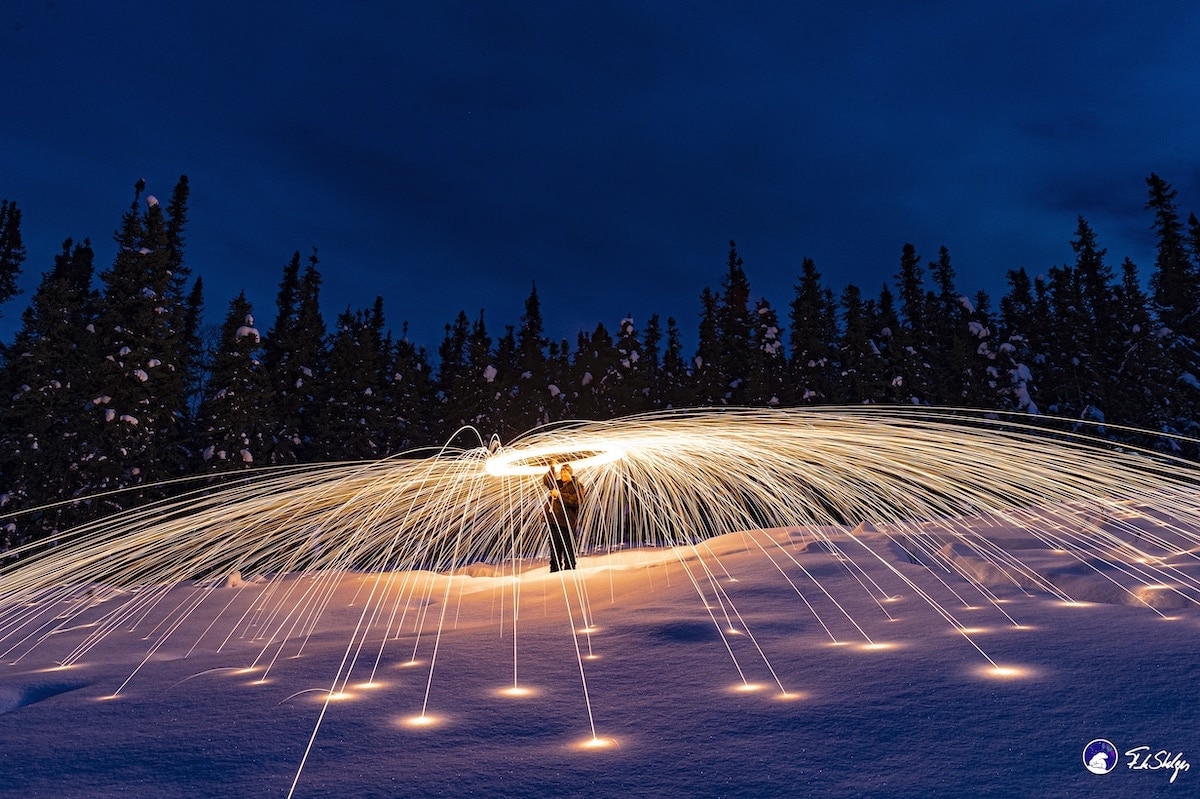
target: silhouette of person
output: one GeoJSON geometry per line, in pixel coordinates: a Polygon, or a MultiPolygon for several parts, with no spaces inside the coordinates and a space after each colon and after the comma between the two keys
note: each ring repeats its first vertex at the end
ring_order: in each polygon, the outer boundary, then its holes
{"type": "Polygon", "coordinates": [[[549,529],[550,557],[550,571],[555,572],[565,569],[576,569],[575,537],[582,494],[581,485],[574,479],[571,464],[562,464],[556,476],[553,464],[544,478],[544,483],[549,490],[545,511],[549,529]]]}

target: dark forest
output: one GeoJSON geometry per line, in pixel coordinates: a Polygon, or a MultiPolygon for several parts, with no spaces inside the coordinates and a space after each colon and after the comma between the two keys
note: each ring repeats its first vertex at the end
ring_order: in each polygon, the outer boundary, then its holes
{"type": "MultiPolygon", "coordinates": [[[[90,242],[66,240],[28,301],[13,339],[0,345],[0,548],[56,536],[77,524],[164,495],[164,481],[261,467],[387,457],[425,447],[474,446],[496,434],[506,441],[528,429],[568,419],[604,419],[647,411],[702,406],[786,407],[866,403],[966,407],[1044,417],[1049,435],[1064,426],[1083,427],[1110,440],[1195,459],[1200,413],[1200,220],[1179,210],[1173,186],[1153,173],[1147,178],[1146,223],[1156,234],[1155,264],[1113,263],[1084,217],[1070,237],[1074,261],[1032,276],[1023,269],[1008,271],[1004,297],[960,293],[948,249],[927,258],[903,243],[892,284],[876,288],[851,285],[835,296],[812,261],[805,258],[786,307],[753,297],[750,272],[731,240],[725,265],[714,264],[715,286],[700,293],[695,351],[685,351],[680,323],[673,318],[619,319],[568,339],[553,339],[545,329],[535,286],[517,323],[493,323],[483,311],[458,313],[433,351],[388,326],[382,299],[327,319],[319,303],[322,278],[317,251],[284,257],[274,309],[260,315],[242,294],[209,313],[219,324],[205,324],[205,286],[186,263],[188,180],[181,176],[166,207],[144,194],[140,180],[116,231],[117,256],[98,272],[90,242]]],[[[6,312],[16,306],[16,277],[27,267],[18,200],[4,200],[0,210],[0,303],[6,312]]]]}

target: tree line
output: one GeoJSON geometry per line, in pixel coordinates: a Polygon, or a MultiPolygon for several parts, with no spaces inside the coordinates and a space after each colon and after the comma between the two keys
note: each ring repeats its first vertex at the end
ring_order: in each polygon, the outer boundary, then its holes
{"type": "MultiPolygon", "coordinates": [[[[139,183],[116,231],[115,260],[97,274],[91,242],[66,240],[24,310],[13,341],[0,346],[0,548],[49,537],[84,521],[164,495],[163,481],[265,466],[376,458],[449,442],[468,447],[495,433],[505,440],[536,426],[574,418],[602,419],[651,410],[704,406],[794,406],[840,403],[928,404],[1043,414],[1095,424],[1102,434],[1197,457],[1184,436],[1196,436],[1200,394],[1200,221],[1180,211],[1171,185],[1153,173],[1146,179],[1148,222],[1156,237],[1156,258],[1146,284],[1128,257],[1115,268],[1082,216],[1070,241],[1075,260],[1032,277],[1023,268],[1007,272],[1008,289],[995,309],[987,293],[962,294],[946,247],[926,262],[912,244],[903,244],[894,280],[869,296],[853,283],[834,296],[811,259],[804,258],[786,310],[753,296],[746,268],[732,240],[719,288],[701,291],[697,349],[685,353],[676,319],[619,320],[612,331],[603,323],[571,340],[548,337],[535,285],[518,322],[493,329],[484,314],[460,311],[434,353],[389,330],[380,297],[370,307],[339,313],[330,330],[320,307],[319,256],[295,253],[283,267],[272,323],[264,333],[244,293],[229,302],[218,330],[202,326],[204,287],[185,261],[189,182],[181,176],[165,207],[139,183]],[[1125,426],[1161,433],[1148,441],[1125,426]]],[[[26,259],[16,202],[0,204],[0,305],[17,294],[16,280],[26,259]]]]}

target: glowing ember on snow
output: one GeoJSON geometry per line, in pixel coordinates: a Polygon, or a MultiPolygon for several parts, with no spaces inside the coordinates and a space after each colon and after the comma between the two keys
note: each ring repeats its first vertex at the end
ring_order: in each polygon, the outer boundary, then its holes
{"type": "Polygon", "coordinates": [[[976,673],[988,678],[1002,680],[1016,680],[1029,678],[1035,675],[1032,669],[1022,667],[994,665],[978,669],[976,673]]]}
{"type": "Polygon", "coordinates": [[[616,739],[608,737],[592,737],[578,744],[575,748],[583,750],[599,750],[611,748],[618,746],[616,739]]]}
{"type": "Polygon", "coordinates": [[[510,686],[500,690],[497,693],[502,696],[513,698],[524,698],[531,697],[536,695],[536,691],[528,687],[522,686],[510,686]]]}
{"type": "Polygon", "coordinates": [[[401,720],[402,725],[410,728],[425,729],[433,727],[438,725],[440,721],[437,717],[430,715],[423,714],[421,715],[409,717],[401,720]]]}

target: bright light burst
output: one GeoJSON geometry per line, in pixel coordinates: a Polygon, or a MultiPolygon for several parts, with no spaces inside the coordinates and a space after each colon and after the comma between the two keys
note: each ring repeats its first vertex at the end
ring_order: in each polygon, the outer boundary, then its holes
{"type": "MultiPolygon", "coordinates": [[[[1069,604],[1076,598],[985,533],[989,528],[1020,529],[1151,610],[1200,603],[1200,583],[1180,566],[1200,554],[1200,470],[1182,461],[1035,426],[1031,421],[964,411],[865,407],[792,410],[717,410],[674,412],[537,429],[506,446],[416,452],[384,460],[240,474],[220,490],[200,489],[78,528],[52,548],[28,547],[0,571],[0,659],[19,663],[70,629],[75,647],[55,655],[62,668],[79,662],[114,631],[142,630],[147,657],[111,695],[117,696],[156,653],[205,607],[200,633],[189,627],[188,651],[220,651],[233,638],[251,636],[261,647],[249,667],[263,680],[286,659],[301,654],[342,576],[364,574],[355,607],[360,615],[337,672],[322,692],[314,739],[331,702],[375,681],[402,624],[432,630],[432,651],[394,653],[392,666],[420,666],[432,686],[448,602],[430,602],[451,585],[430,572],[480,574],[511,579],[512,693],[518,689],[517,606],[522,575],[541,561],[547,541],[542,477],[552,463],[571,462],[585,487],[577,544],[584,555],[638,549],[644,563],[680,562],[732,659],[742,686],[768,687],[744,675],[730,638],[748,636],[782,696],[790,696],[731,598],[712,538],[735,531],[775,531],[746,536],[836,644],[853,642],[867,650],[887,650],[896,644],[874,640],[836,596],[823,596],[839,612],[822,616],[808,597],[824,591],[799,554],[817,549],[845,566],[886,617],[901,591],[925,603],[978,652],[988,675],[1015,680],[1028,671],[994,662],[974,639],[987,629],[960,620],[960,615],[982,605],[1008,619],[1000,589],[1044,593],[1069,604]],[[188,581],[262,590],[262,600],[246,605],[221,592],[171,593],[188,581]],[[909,565],[928,567],[918,579],[909,565]],[[368,670],[350,685],[351,671],[368,670]]],[[[590,720],[585,661],[592,659],[590,598],[563,572],[562,591],[590,720]]],[[[433,724],[426,702],[405,724],[433,724]]],[[[592,721],[589,742],[605,741],[592,721]]]]}

